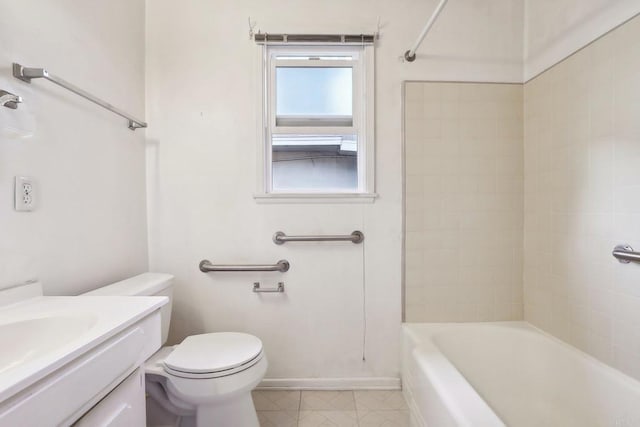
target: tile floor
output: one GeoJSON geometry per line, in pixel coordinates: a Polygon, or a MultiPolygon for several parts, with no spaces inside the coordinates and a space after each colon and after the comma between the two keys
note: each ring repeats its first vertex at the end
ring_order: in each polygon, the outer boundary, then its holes
{"type": "Polygon", "coordinates": [[[260,422],[261,427],[409,427],[409,414],[407,405],[400,391],[253,391],[253,398],[260,422]]]}

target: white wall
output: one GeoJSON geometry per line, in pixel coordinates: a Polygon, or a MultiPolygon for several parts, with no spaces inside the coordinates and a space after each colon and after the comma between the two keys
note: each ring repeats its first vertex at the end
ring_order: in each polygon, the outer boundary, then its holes
{"type": "Polygon", "coordinates": [[[417,79],[521,82],[523,2],[503,0],[489,2],[473,0],[451,2],[425,42],[413,64],[403,63],[398,58],[411,46],[436,4],[436,0],[366,1],[252,1],[220,2],[155,0],[147,2],[147,111],[151,126],[148,131],[148,175],[151,269],[176,274],[176,297],[171,340],[178,341],[188,334],[221,330],[251,331],[263,339],[270,362],[269,378],[369,377],[387,385],[383,378],[398,377],[398,356],[401,309],[402,174],[402,80],[417,79]],[[266,32],[357,33],[374,31],[379,16],[382,34],[376,52],[376,174],[379,197],[373,205],[258,205],[253,198],[257,163],[256,118],[256,45],[249,40],[247,20],[249,16],[266,32]],[[202,274],[197,263],[204,258],[225,263],[273,262],[284,257],[293,265],[287,274],[202,274]],[[348,233],[357,228],[365,232],[365,244],[307,244],[275,246],[270,239],[277,229],[292,234],[348,233]],[[287,294],[259,296],[251,293],[252,281],[261,280],[267,287],[284,278],[287,294]],[[363,307],[366,307],[366,361],[362,360],[363,332],[363,307]]]}
{"type": "Polygon", "coordinates": [[[525,0],[525,57],[524,80],[527,81],[571,54],[640,12],[640,2],[636,0],[525,0]]]}
{"type": "Polygon", "coordinates": [[[525,85],[525,319],[530,322],[640,380],[640,267],[636,264],[621,264],[610,255],[616,244],[629,244],[637,250],[640,246],[640,123],[640,48],[640,17],[637,17],[525,85]]]}
{"type": "Polygon", "coordinates": [[[25,103],[16,111],[0,107],[0,126],[16,119],[35,130],[34,136],[26,141],[0,137],[0,287],[36,277],[42,279],[47,294],[73,294],[144,271],[147,267],[144,168],[144,132],[127,130],[126,121],[48,82],[40,80],[29,85],[11,77],[11,63],[16,62],[29,66],[42,67],[136,115],[144,117],[144,2],[127,0],[88,2],[77,0],[50,0],[24,1],[0,0],[0,88],[22,95],[25,103]],[[39,194],[38,209],[31,213],[18,213],[13,211],[13,179],[14,175],[27,175],[36,178],[39,194]]]}

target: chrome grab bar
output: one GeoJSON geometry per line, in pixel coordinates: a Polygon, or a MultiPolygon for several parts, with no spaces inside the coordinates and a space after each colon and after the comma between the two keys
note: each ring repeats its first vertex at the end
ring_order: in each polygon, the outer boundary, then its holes
{"type": "Polygon", "coordinates": [[[137,119],[107,102],[102,100],[70,83],[61,78],[49,73],[46,69],[42,68],[25,67],[17,63],[13,63],[13,76],[25,82],[30,83],[32,79],[43,78],[84,98],[128,120],[128,125],[129,129],[133,130],[147,127],[147,123],[141,120],[137,119]]]}
{"type": "Polygon", "coordinates": [[[272,239],[275,244],[281,245],[287,242],[304,242],[319,241],[323,242],[330,241],[350,241],[355,244],[361,243],[364,239],[364,234],[360,231],[355,230],[349,235],[320,235],[298,236],[287,236],[283,231],[279,231],[274,234],[272,239]]]}
{"type": "Polygon", "coordinates": [[[640,252],[634,252],[632,247],[628,245],[618,245],[613,249],[612,255],[621,263],[627,264],[631,262],[640,262],[640,252]]]}
{"type": "Polygon", "coordinates": [[[200,271],[205,272],[267,272],[271,271],[276,272],[287,272],[290,267],[290,263],[286,260],[281,260],[273,265],[214,265],[208,260],[202,260],[199,264],[200,271]]]}
{"type": "Polygon", "coordinates": [[[277,288],[261,288],[259,282],[254,282],[253,287],[253,292],[258,293],[281,293],[285,292],[284,283],[282,282],[278,282],[277,288]]]}

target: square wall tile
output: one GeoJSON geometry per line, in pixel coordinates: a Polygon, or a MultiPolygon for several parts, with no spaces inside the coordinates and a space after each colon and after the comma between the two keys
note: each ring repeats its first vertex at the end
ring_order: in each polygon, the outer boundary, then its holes
{"type": "Polygon", "coordinates": [[[640,158],[640,79],[640,55],[636,45],[640,18],[634,18],[573,56],[551,68],[525,85],[525,108],[524,221],[524,307],[524,319],[640,380],[640,371],[630,368],[629,360],[640,360],[633,333],[624,326],[625,307],[640,295],[640,267],[617,263],[609,254],[616,243],[632,243],[640,230],[637,219],[640,214],[640,176],[637,165],[640,158]]]}
{"type": "Polygon", "coordinates": [[[405,213],[407,260],[404,283],[411,288],[406,294],[406,321],[443,321],[510,320],[521,317],[521,310],[514,310],[514,306],[522,305],[521,292],[512,292],[516,300],[503,299],[491,300],[494,285],[513,289],[522,287],[521,275],[511,274],[513,264],[522,272],[522,239],[504,239],[514,232],[522,234],[524,202],[523,85],[432,83],[413,82],[407,86],[405,128],[406,180],[405,213]],[[489,301],[473,303],[469,293],[472,289],[489,297],[489,301]],[[500,252],[489,250],[486,242],[500,241],[500,252]],[[416,250],[423,254],[420,264],[413,261],[416,250]],[[454,292],[430,292],[434,289],[451,288],[454,292]],[[491,256],[505,251],[509,256],[491,256]],[[421,95],[423,102],[418,106],[421,95]]]}

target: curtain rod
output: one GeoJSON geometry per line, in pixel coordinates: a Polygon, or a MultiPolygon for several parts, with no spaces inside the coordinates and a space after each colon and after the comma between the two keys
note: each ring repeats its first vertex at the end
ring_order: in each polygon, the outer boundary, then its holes
{"type": "Polygon", "coordinates": [[[254,33],[254,41],[259,44],[274,43],[314,43],[357,44],[374,44],[379,35],[375,34],[290,34],[282,34],[254,33]]]}
{"type": "Polygon", "coordinates": [[[437,19],[439,15],[442,11],[448,0],[441,0],[416,41],[411,49],[407,50],[404,55],[404,59],[409,62],[415,61],[416,57],[416,51],[437,19]]]}

